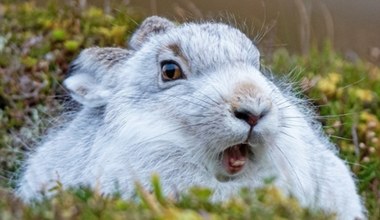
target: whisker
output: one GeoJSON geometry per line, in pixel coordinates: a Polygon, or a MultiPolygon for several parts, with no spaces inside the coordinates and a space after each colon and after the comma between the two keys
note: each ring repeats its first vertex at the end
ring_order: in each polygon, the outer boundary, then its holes
{"type": "Polygon", "coordinates": [[[204,114],[199,114],[197,115],[193,114],[181,113],[188,116],[195,117],[205,118],[209,116],[210,116],[214,115],[210,113],[206,114],[202,113],[204,114]]]}
{"type": "MultiPolygon", "coordinates": [[[[323,128],[334,128],[337,126],[331,125],[323,125],[323,128]]],[[[348,125],[350,125],[350,123],[343,123],[339,124],[339,126],[348,125]]]]}
{"type": "MultiPolygon", "coordinates": [[[[225,100],[224,98],[219,91],[213,84],[209,84],[210,87],[209,88],[213,89],[217,95],[218,95],[221,100],[225,100]]],[[[202,76],[206,77],[211,81],[213,81],[213,79],[207,74],[203,74],[202,76]]]]}
{"type": "Polygon", "coordinates": [[[345,116],[351,116],[355,114],[356,113],[346,113],[342,114],[330,115],[322,115],[316,117],[318,118],[335,118],[345,116]]]}
{"type": "Polygon", "coordinates": [[[209,96],[200,91],[197,92],[203,95],[203,96],[207,98],[211,101],[217,105],[218,105],[220,104],[209,96]]]}
{"type": "Polygon", "coordinates": [[[348,138],[346,138],[334,135],[329,134],[328,136],[332,138],[340,139],[341,140],[352,141],[352,139],[348,138]]]}
{"type": "Polygon", "coordinates": [[[139,142],[132,145],[130,146],[135,146],[140,145],[147,142],[152,141],[156,139],[171,133],[174,131],[176,131],[182,129],[189,128],[194,126],[198,126],[207,125],[213,122],[214,121],[210,120],[208,121],[189,125],[179,126],[177,127],[160,134],[149,138],[145,140],[139,142]]]}
{"type": "Polygon", "coordinates": [[[341,89],[345,89],[352,86],[356,85],[360,83],[366,79],[366,77],[363,77],[357,81],[347,85],[343,87],[341,87],[341,89]]]}
{"type": "Polygon", "coordinates": [[[301,189],[303,193],[305,197],[306,195],[306,191],[305,193],[304,188],[301,181],[300,180],[298,175],[297,174],[297,173],[294,168],[292,163],[291,162],[286,156],[282,150],[279,146],[275,144],[274,147],[275,145],[275,147],[280,153],[287,162],[289,165],[292,171],[296,178],[300,188],[301,188],[301,189]]]}
{"type": "Polygon", "coordinates": [[[195,96],[190,96],[193,98],[197,100],[202,102],[211,106],[213,106],[213,103],[207,102],[207,101],[202,99],[195,96]]]}
{"type": "Polygon", "coordinates": [[[295,137],[289,134],[284,132],[285,131],[280,131],[281,134],[282,132],[282,134],[287,136],[293,139],[297,139],[295,137]]]}
{"type": "Polygon", "coordinates": [[[201,104],[199,103],[194,102],[184,98],[180,96],[175,96],[175,98],[177,98],[187,102],[193,104],[197,106],[199,106],[206,109],[209,109],[209,107],[201,104]]]}

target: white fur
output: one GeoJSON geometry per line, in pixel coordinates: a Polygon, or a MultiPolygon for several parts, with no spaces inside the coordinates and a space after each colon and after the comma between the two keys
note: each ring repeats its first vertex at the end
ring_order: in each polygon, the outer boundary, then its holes
{"type": "Polygon", "coordinates": [[[72,91],[71,95],[77,102],[81,103],[90,107],[96,107],[105,105],[107,100],[111,96],[110,92],[94,81],[93,77],[91,77],[86,74],[78,74],[74,76],[67,79],[64,83],[65,87],[72,91]]]}
{"type": "MultiPolygon", "coordinates": [[[[365,218],[364,211],[349,170],[344,162],[335,155],[332,144],[327,140],[320,127],[297,98],[293,97],[289,91],[282,90],[259,71],[259,52],[246,36],[228,25],[211,23],[200,24],[188,23],[177,27],[171,26],[155,34],[142,34],[137,31],[139,45],[129,58],[108,69],[100,68],[102,74],[89,72],[87,77],[95,77],[97,81],[86,78],[67,78],[66,87],[88,85],[93,89],[102,88],[102,95],[95,96],[95,105],[86,105],[93,97],[75,98],[85,105],[78,115],[62,129],[49,135],[26,162],[25,170],[19,185],[18,194],[26,200],[38,197],[41,190],[46,192],[58,179],[65,187],[85,184],[109,194],[119,189],[127,199],[134,195],[134,182],[139,181],[149,189],[151,173],[158,173],[162,180],[165,193],[184,191],[192,186],[204,186],[214,189],[213,200],[224,200],[236,194],[243,187],[257,188],[264,185],[265,180],[274,177],[274,183],[286,194],[296,196],[302,205],[334,213],[341,219],[365,218]],[[222,169],[219,155],[230,146],[246,141],[250,127],[247,123],[235,117],[232,109],[234,105],[254,113],[268,112],[253,129],[249,142],[254,156],[240,173],[230,176],[222,169]],[[174,60],[179,64],[186,78],[168,82],[162,82],[160,64],[164,60],[174,60]],[[179,45],[182,57],[172,51],[168,45],[179,45]],[[113,84],[105,86],[102,82],[112,79],[113,84]],[[91,87],[91,83],[98,84],[91,87]]],[[[143,24],[140,30],[150,33],[143,24]]],[[[155,21],[153,16],[148,22],[155,21]]]]}

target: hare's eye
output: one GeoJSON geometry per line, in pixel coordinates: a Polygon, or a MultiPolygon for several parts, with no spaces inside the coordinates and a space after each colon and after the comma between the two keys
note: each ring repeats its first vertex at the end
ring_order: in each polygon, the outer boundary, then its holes
{"type": "Polygon", "coordinates": [[[183,74],[181,69],[178,64],[173,61],[166,61],[168,62],[164,62],[161,64],[162,78],[165,81],[169,81],[178,79],[183,78],[183,74]]]}

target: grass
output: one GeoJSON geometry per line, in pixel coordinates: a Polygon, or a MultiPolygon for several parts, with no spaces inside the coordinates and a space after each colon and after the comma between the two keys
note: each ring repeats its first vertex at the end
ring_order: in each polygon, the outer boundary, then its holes
{"type": "MultiPolygon", "coordinates": [[[[18,168],[25,154],[44,133],[47,127],[55,123],[54,118],[63,109],[62,102],[65,98],[61,83],[70,62],[82,49],[92,46],[124,46],[128,36],[136,26],[136,22],[130,17],[139,17],[126,9],[115,10],[107,16],[101,9],[92,7],[82,10],[71,7],[58,8],[56,4],[49,4],[46,8],[37,7],[31,2],[26,3],[0,3],[0,190],[0,219],[139,219],[143,218],[154,219],[303,219],[325,219],[326,216],[300,208],[296,200],[284,198],[275,188],[269,186],[256,192],[254,197],[244,193],[239,197],[223,203],[213,204],[207,200],[212,192],[207,189],[193,189],[191,193],[183,195],[179,201],[161,196],[158,178],[153,178],[155,189],[154,194],[148,194],[137,187],[139,198],[135,201],[124,201],[117,195],[103,198],[98,193],[85,188],[64,191],[57,188],[58,196],[28,206],[15,198],[11,192],[13,185],[11,179],[18,168]]],[[[285,75],[291,72],[292,81],[297,82],[298,88],[316,107],[326,131],[339,148],[342,157],[347,160],[358,179],[360,193],[364,199],[371,219],[380,219],[380,135],[380,68],[366,61],[349,62],[343,59],[327,45],[321,49],[312,49],[308,56],[290,55],[287,50],[281,48],[262,62],[274,72],[285,75]]]]}

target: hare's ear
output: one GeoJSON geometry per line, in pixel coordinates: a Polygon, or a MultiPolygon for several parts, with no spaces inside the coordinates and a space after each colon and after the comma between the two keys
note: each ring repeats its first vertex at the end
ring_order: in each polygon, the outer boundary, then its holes
{"type": "Polygon", "coordinates": [[[114,79],[119,72],[118,67],[122,66],[122,63],[129,59],[131,53],[127,50],[119,48],[99,48],[95,47],[83,50],[77,58],[72,63],[69,70],[69,77],[64,80],[63,84],[67,88],[74,99],[85,106],[92,107],[99,107],[107,104],[108,100],[112,93],[111,89],[115,87],[115,82],[118,81],[114,79]]]}
{"type": "Polygon", "coordinates": [[[70,91],[72,98],[85,106],[92,107],[98,107],[106,105],[107,101],[111,94],[109,90],[96,81],[96,79],[88,73],[81,73],[69,76],[64,82],[64,86],[70,91]]]}
{"type": "Polygon", "coordinates": [[[163,33],[172,28],[175,27],[174,23],[164,18],[156,16],[151,16],[143,21],[143,22],[140,26],[132,36],[129,42],[129,44],[130,48],[134,50],[138,50],[144,42],[146,42],[151,36],[163,33]]]}

